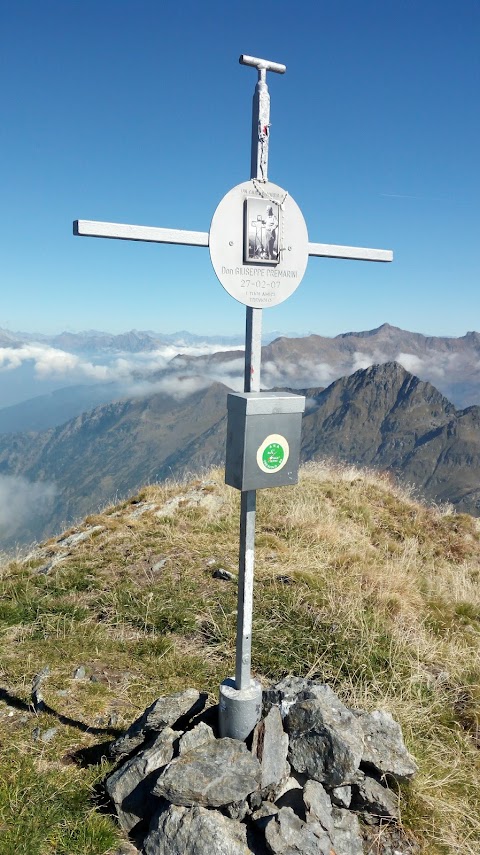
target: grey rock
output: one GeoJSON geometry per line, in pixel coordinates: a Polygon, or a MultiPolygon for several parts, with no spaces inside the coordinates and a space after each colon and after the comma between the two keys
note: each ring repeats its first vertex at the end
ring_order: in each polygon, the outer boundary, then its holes
{"type": "Polygon", "coordinates": [[[81,532],[76,532],[68,536],[64,535],[57,539],[56,543],[64,548],[68,548],[77,545],[91,537],[91,536],[104,530],[104,526],[93,526],[81,532]]]}
{"type": "Polygon", "coordinates": [[[136,519],[140,517],[146,513],[157,509],[157,505],[152,502],[142,502],[138,503],[134,510],[129,514],[127,516],[128,519],[136,519]]]}
{"type": "Polygon", "coordinates": [[[162,810],[154,817],[147,837],[144,842],[144,855],[214,855],[248,855],[251,851],[246,842],[246,827],[240,823],[222,815],[218,811],[208,810],[200,806],[190,807],[171,805],[166,810],[162,810]]]}
{"type": "Polygon", "coordinates": [[[166,797],[172,804],[188,806],[195,804],[211,807],[218,807],[240,801],[259,789],[261,774],[260,763],[248,750],[245,744],[230,738],[224,738],[203,744],[175,759],[158,779],[154,789],[155,795],[166,797]]]}
{"type": "Polygon", "coordinates": [[[263,800],[258,809],[253,812],[252,817],[253,822],[260,828],[264,829],[268,821],[279,812],[279,808],[272,802],[263,800]]]}
{"type": "Polygon", "coordinates": [[[225,813],[233,820],[243,821],[243,820],[250,811],[248,801],[245,799],[240,801],[232,803],[228,805],[224,808],[225,813]]]}
{"type": "Polygon", "coordinates": [[[81,680],[85,678],[86,674],[86,670],[84,666],[82,665],[76,668],[73,674],[73,679],[77,680],[81,680]]]}
{"type": "Polygon", "coordinates": [[[157,561],[152,565],[151,570],[152,572],[156,573],[160,571],[166,564],[168,560],[169,559],[165,557],[157,561]]]}
{"type": "Polygon", "coordinates": [[[60,559],[59,558],[53,559],[40,566],[36,569],[36,573],[42,575],[48,575],[51,569],[58,564],[60,559]]]}
{"type": "Polygon", "coordinates": [[[289,738],[289,750],[288,759],[294,769],[299,772],[305,772],[312,778],[323,783],[328,787],[335,787],[350,783],[354,779],[362,757],[363,747],[363,735],[362,730],[356,718],[339,700],[331,690],[320,697],[299,701],[292,706],[285,720],[289,738]]]}
{"type": "Polygon", "coordinates": [[[203,722],[201,722],[191,730],[184,733],[179,742],[179,754],[181,755],[215,738],[212,727],[203,722]]]}
{"type": "Polygon", "coordinates": [[[356,815],[350,811],[333,807],[332,811],[334,823],[334,849],[335,855],[364,855],[362,836],[358,819],[356,815]]]}
{"type": "Polygon", "coordinates": [[[56,735],[58,731],[58,727],[53,727],[49,728],[41,734],[40,738],[42,742],[47,743],[51,741],[56,735]]]}
{"type": "Polygon", "coordinates": [[[291,788],[283,793],[280,797],[276,798],[275,803],[279,809],[286,808],[291,808],[298,817],[303,821],[307,819],[306,814],[305,803],[303,797],[303,789],[299,788],[291,788]]]}
{"type": "Polygon", "coordinates": [[[308,696],[309,689],[312,684],[307,678],[303,678],[292,676],[288,676],[275,685],[274,687],[263,691],[263,711],[265,716],[273,705],[279,706],[283,718],[286,715],[290,707],[298,700],[300,695],[304,698],[308,696]]]}
{"type": "Polygon", "coordinates": [[[356,712],[356,718],[362,730],[364,741],[364,749],[362,753],[362,762],[370,764],[381,774],[389,774],[399,779],[411,779],[418,770],[416,763],[405,747],[400,726],[387,711],[377,711],[371,713],[361,712],[356,712]]]}
{"type": "Polygon", "coordinates": [[[213,578],[225,581],[234,581],[235,577],[233,573],[222,568],[216,568],[212,574],[212,578],[213,578]]]}
{"type": "Polygon", "coordinates": [[[269,850],[276,855],[330,855],[332,846],[330,838],[318,823],[305,823],[297,816],[291,808],[284,807],[267,822],[265,829],[265,837],[269,850]]]}
{"type": "Polygon", "coordinates": [[[128,755],[157,733],[160,733],[163,728],[170,727],[179,719],[187,714],[192,716],[202,709],[206,700],[206,695],[201,695],[196,689],[188,689],[183,692],[167,697],[160,697],[138,717],[123,735],[113,742],[110,747],[110,755],[116,759],[120,759],[128,755]]]}
{"type": "Polygon", "coordinates": [[[319,822],[322,827],[329,835],[333,840],[333,826],[332,805],[329,797],[322,785],[318,781],[309,780],[305,785],[303,792],[303,800],[307,811],[306,816],[307,823],[314,821],[319,822]]]}
{"type": "Polygon", "coordinates": [[[349,808],[351,803],[352,797],[352,787],[348,785],[343,786],[332,788],[331,795],[331,800],[334,805],[345,808],[349,808]]]}
{"type": "Polygon", "coordinates": [[[140,851],[132,843],[128,842],[122,842],[112,855],[140,855],[140,851]]]}
{"type": "Polygon", "coordinates": [[[379,818],[389,818],[398,819],[399,815],[398,798],[394,792],[369,776],[366,776],[362,781],[354,785],[353,790],[353,807],[356,809],[365,809],[370,813],[379,818]]]}
{"type": "Polygon", "coordinates": [[[289,770],[286,762],[288,747],[288,735],[284,732],[282,720],[279,708],[274,705],[270,710],[265,718],[260,721],[254,729],[252,745],[252,754],[257,757],[261,765],[261,789],[279,784],[289,770]]]}
{"type": "Polygon", "coordinates": [[[263,795],[261,791],[257,790],[249,795],[248,799],[248,803],[252,812],[260,808],[263,800],[263,795]]]}
{"type": "Polygon", "coordinates": [[[152,773],[158,772],[173,758],[175,741],[181,734],[169,728],[165,728],[154,741],[151,746],[135,755],[107,778],[106,789],[115,806],[121,828],[128,832],[140,821],[145,818],[150,806],[150,792],[154,782],[152,773]]]}
{"type": "Polygon", "coordinates": [[[43,696],[42,686],[44,681],[50,673],[50,669],[48,665],[34,676],[32,683],[31,698],[32,696],[32,705],[35,712],[45,711],[46,707],[43,696]]]}

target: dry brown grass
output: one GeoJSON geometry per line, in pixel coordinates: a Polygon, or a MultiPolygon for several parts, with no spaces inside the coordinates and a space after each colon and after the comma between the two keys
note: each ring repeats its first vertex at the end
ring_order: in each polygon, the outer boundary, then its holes
{"type": "MultiPolygon", "coordinates": [[[[292,672],[328,680],[349,703],[369,709],[386,708],[401,722],[407,743],[421,767],[413,785],[402,793],[402,817],[405,828],[414,834],[423,853],[457,853],[477,855],[480,850],[480,589],[480,522],[444,508],[427,509],[385,476],[317,462],[302,469],[299,487],[259,492],[258,503],[253,661],[255,672],[265,683],[292,672]]],[[[106,853],[118,834],[110,821],[102,825],[87,796],[101,770],[96,765],[83,770],[65,759],[109,737],[112,727],[124,727],[154,697],[192,685],[216,695],[218,683],[234,669],[236,585],[211,579],[214,567],[237,571],[239,494],[222,484],[222,472],[214,471],[205,480],[146,487],[136,499],[88,518],[79,530],[89,537],[69,548],[55,538],[24,561],[5,561],[0,568],[3,610],[0,719],[8,739],[0,756],[0,769],[16,768],[15,783],[8,771],[0,816],[11,817],[12,791],[19,800],[26,791],[40,812],[46,791],[55,793],[57,841],[32,843],[31,821],[24,815],[16,837],[8,837],[9,854],[28,837],[31,855],[106,853]],[[46,664],[50,669],[44,692],[50,711],[36,716],[28,706],[32,677],[46,664]],[[34,728],[58,727],[53,741],[44,744],[32,738],[34,728]],[[75,807],[66,795],[80,789],[84,794],[75,807]],[[85,679],[72,679],[78,665],[85,666],[85,679]],[[57,561],[47,573],[39,572],[52,557],[57,561]],[[77,830],[91,828],[90,838],[77,830]]]]}

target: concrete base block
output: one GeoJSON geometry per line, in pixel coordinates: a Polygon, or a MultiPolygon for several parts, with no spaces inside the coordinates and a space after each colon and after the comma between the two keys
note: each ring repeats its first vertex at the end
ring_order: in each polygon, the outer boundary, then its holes
{"type": "Polygon", "coordinates": [[[233,738],[243,741],[248,737],[261,717],[262,709],[262,688],[259,682],[252,679],[249,688],[239,690],[236,687],[234,678],[228,678],[220,685],[219,706],[219,724],[220,736],[233,738]]]}

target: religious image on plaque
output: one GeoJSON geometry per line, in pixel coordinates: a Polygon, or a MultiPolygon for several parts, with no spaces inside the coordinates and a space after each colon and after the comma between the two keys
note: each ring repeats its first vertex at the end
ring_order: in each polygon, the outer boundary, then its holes
{"type": "Polygon", "coordinates": [[[257,197],[245,199],[244,262],[249,263],[277,264],[280,260],[279,247],[279,238],[281,211],[279,204],[257,197]]]}

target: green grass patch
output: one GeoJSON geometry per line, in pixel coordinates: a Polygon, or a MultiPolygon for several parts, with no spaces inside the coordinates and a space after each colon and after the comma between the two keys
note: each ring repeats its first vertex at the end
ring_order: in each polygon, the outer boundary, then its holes
{"type": "MultiPolygon", "coordinates": [[[[368,709],[386,708],[401,722],[406,742],[421,767],[413,785],[401,789],[402,822],[415,836],[422,855],[453,853],[477,855],[480,850],[480,589],[479,525],[466,515],[451,516],[427,509],[392,489],[387,481],[323,468],[321,475],[307,468],[298,487],[261,492],[258,499],[252,657],[254,674],[267,684],[291,673],[328,681],[347,703],[368,709]]],[[[239,526],[237,493],[221,485],[221,476],[208,489],[224,498],[224,507],[213,516],[184,502],[169,518],[146,514],[131,521],[131,501],[90,520],[104,528],[94,540],[84,541],[47,574],[37,572],[48,558],[7,564],[0,571],[0,634],[3,648],[0,675],[0,731],[5,736],[0,753],[0,855],[108,855],[122,837],[113,819],[99,811],[94,798],[95,786],[108,769],[103,761],[84,768],[71,761],[80,751],[109,740],[157,697],[193,686],[216,698],[220,682],[235,671],[237,582],[212,579],[213,569],[223,567],[237,573],[239,526]],[[41,688],[50,712],[34,715],[29,705],[32,679],[46,665],[50,669],[41,688]],[[57,728],[53,740],[42,743],[42,732],[57,728]],[[73,679],[80,665],[85,676],[73,679]]],[[[148,487],[139,495],[161,505],[184,487],[148,487]]]]}

